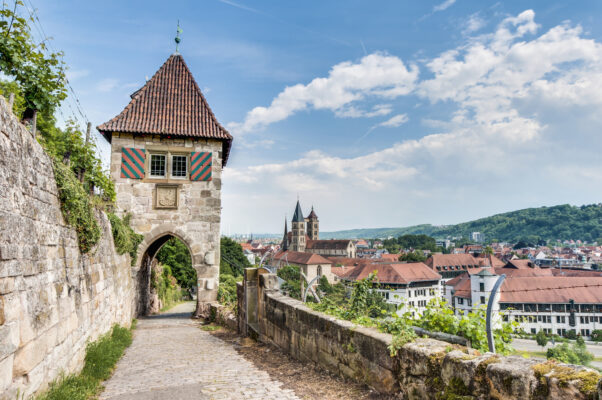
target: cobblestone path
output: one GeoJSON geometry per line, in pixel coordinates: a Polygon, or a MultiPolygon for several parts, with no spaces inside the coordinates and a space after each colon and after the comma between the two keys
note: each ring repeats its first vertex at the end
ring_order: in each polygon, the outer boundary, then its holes
{"type": "Polygon", "coordinates": [[[270,378],[266,372],[259,369],[239,355],[231,345],[200,329],[199,324],[188,317],[194,309],[194,303],[185,303],[175,307],[167,313],[139,320],[135,330],[133,342],[119,362],[113,376],[103,384],[106,388],[99,398],[103,400],[150,400],[167,399],[172,400],[207,399],[298,399],[294,392],[281,388],[281,383],[270,378]]]}

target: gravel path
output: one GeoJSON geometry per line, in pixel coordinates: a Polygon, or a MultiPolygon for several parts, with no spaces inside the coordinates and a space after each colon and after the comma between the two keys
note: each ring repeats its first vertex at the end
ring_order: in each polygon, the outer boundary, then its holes
{"type": "Polygon", "coordinates": [[[104,383],[105,389],[99,398],[105,400],[150,400],[167,399],[171,400],[206,399],[298,399],[293,391],[281,388],[282,383],[271,378],[266,372],[259,369],[240,355],[231,345],[199,328],[199,324],[189,318],[194,309],[194,303],[185,303],[175,307],[165,314],[140,319],[134,333],[133,343],[126,351],[124,357],[119,361],[112,377],[104,383]]]}

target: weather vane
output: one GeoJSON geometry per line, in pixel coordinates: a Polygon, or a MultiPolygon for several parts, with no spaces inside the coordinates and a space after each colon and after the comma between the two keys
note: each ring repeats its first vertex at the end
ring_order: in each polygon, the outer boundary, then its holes
{"type": "Polygon", "coordinates": [[[176,38],[175,36],[176,48],[176,53],[178,53],[178,48],[179,44],[181,41],[180,34],[183,32],[179,25],[179,21],[178,19],[176,38]]]}

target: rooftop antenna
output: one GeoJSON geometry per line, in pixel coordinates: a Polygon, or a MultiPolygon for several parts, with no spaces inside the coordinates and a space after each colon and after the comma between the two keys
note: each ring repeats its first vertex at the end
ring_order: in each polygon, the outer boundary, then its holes
{"type": "Polygon", "coordinates": [[[175,53],[179,55],[178,50],[179,44],[181,41],[180,34],[183,32],[181,28],[180,27],[179,21],[178,19],[177,30],[175,40],[176,45],[176,49],[175,53]]]}

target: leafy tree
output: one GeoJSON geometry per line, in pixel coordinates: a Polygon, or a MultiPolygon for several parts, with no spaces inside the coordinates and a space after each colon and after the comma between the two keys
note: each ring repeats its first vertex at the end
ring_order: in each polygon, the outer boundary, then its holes
{"type": "Polygon", "coordinates": [[[493,248],[490,246],[486,246],[484,250],[484,253],[487,255],[493,255],[494,253],[493,248]]]}
{"type": "Polygon", "coordinates": [[[222,237],[220,244],[220,252],[221,256],[220,261],[220,274],[226,274],[234,276],[241,276],[245,268],[251,267],[251,265],[243,252],[241,245],[228,237],[222,237]]]}
{"type": "Polygon", "coordinates": [[[417,251],[409,252],[404,254],[399,257],[399,261],[410,262],[422,262],[426,261],[427,257],[422,253],[424,252],[419,251],[415,250],[417,251]]]}
{"type": "Polygon", "coordinates": [[[281,286],[281,290],[286,293],[291,297],[298,299],[301,299],[301,287],[300,282],[301,278],[300,271],[299,267],[294,265],[287,265],[277,270],[277,276],[285,281],[281,286]]]}
{"type": "Polygon", "coordinates": [[[187,246],[180,240],[176,238],[171,238],[160,249],[156,256],[157,260],[164,266],[169,266],[171,273],[176,280],[179,286],[184,289],[191,290],[197,285],[197,276],[196,272],[192,266],[191,256],[187,246]]]}
{"type": "Polygon", "coordinates": [[[542,347],[542,348],[546,346],[549,340],[548,336],[547,336],[543,330],[539,330],[535,336],[536,341],[538,345],[542,347]]]}

